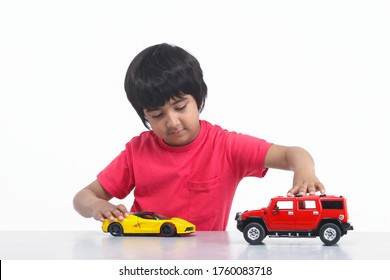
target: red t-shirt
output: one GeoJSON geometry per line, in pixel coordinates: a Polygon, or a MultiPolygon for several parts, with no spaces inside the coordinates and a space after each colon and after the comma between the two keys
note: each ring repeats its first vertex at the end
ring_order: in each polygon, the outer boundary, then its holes
{"type": "Polygon", "coordinates": [[[263,177],[267,170],[264,166],[265,156],[271,144],[261,139],[246,135],[228,131],[204,121],[200,121],[201,127],[198,137],[192,142],[185,146],[175,147],[167,145],[152,131],[143,132],[126,144],[126,148],[97,176],[100,183],[110,194],[117,198],[122,199],[134,190],[134,202],[131,208],[131,212],[146,211],[153,211],[166,216],[183,218],[195,224],[198,231],[207,230],[214,231],[225,230],[228,222],[230,210],[237,186],[241,179],[248,176],[263,177]]]}

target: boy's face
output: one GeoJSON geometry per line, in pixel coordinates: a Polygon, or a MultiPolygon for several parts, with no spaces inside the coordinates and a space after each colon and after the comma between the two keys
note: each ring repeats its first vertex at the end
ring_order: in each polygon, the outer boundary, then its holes
{"type": "Polygon", "coordinates": [[[152,129],[157,136],[163,139],[166,144],[173,146],[182,146],[191,143],[198,135],[200,130],[199,113],[196,101],[192,96],[187,94],[180,97],[173,98],[163,106],[149,110],[144,110],[145,115],[152,129]]]}

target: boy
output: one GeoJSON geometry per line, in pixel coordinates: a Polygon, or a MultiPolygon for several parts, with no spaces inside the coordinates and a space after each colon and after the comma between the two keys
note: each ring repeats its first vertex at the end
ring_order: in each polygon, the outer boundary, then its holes
{"type": "Polygon", "coordinates": [[[180,47],[164,44],[147,47],[133,59],[128,69],[125,80],[125,91],[130,102],[146,127],[151,130],[142,133],[126,144],[126,148],[104,170],[99,173],[96,180],[76,194],[74,198],[74,207],[83,217],[92,217],[100,221],[117,218],[121,220],[130,213],[124,205],[113,205],[108,201],[114,197],[122,199],[134,190],[134,201],[130,212],[148,210],[168,216],[180,217],[196,224],[198,230],[225,230],[228,222],[229,214],[236,188],[242,178],[249,176],[264,177],[269,167],[294,171],[293,187],[288,191],[287,196],[313,194],[317,191],[324,193],[324,187],[315,174],[313,159],[307,151],[298,147],[287,147],[269,143],[262,139],[227,131],[198,118],[205,104],[207,89],[198,60],[180,47]]]}

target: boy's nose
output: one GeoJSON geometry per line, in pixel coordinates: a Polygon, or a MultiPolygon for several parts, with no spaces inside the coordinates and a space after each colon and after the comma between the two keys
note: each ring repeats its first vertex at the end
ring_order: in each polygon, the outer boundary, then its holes
{"type": "Polygon", "coordinates": [[[167,114],[167,127],[170,129],[174,129],[180,125],[180,123],[179,118],[175,115],[177,114],[171,113],[169,114],[167,114]]]}

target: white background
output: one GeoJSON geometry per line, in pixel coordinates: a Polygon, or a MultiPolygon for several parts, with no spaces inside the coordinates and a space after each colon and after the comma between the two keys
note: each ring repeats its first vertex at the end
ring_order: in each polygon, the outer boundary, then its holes
{"type": "MultiPolygon", "coordinates": [[[[390,92],[390,6],[387,1],[172,1],[23,1],[0,1],[0,211],[2,215],[0,230],[100,230],[100,224],[92,219],[84,219],[73,210],[72,200],[75,193],[95,179],[96,174],[120,152],[129,139],[145,129],[127,100],[123,88],[124,75],[130,62],[136,54],[150,45],[165,42],[180,46],[198,57],[210,92],[202,118],[228,129],[257,136],[278,144],[302,146],[310,151],[316,162],[317,174],[326,186],[328,194],[343,195],[348,198],[350,217],[356,231],[390,231],[387,207],[389,192],[389,121],[390,117],[388,96],[390,92]]],[[[265,179],[245,178],[239,186],[233,205],[228,230],[235,230],[234,212],[266,206],[271,197],[285,194],[292,184],[292,172],[270,170],[265,179]]],[[[120,202],[130,207],[132,200],[131,196],[120,202]]]]}

